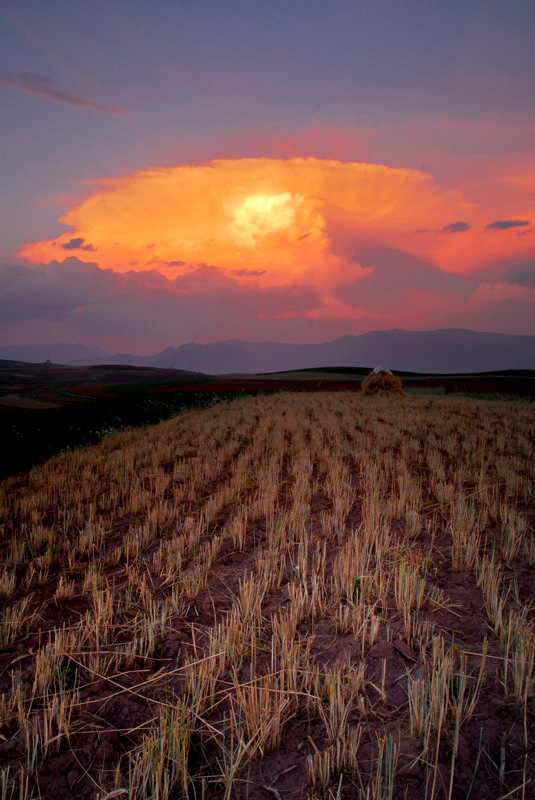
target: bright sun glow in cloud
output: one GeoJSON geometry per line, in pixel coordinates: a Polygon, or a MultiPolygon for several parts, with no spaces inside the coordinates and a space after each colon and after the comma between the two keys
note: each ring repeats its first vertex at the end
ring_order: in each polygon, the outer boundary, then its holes
{"type": "Polygon", "coordinates": [[[100,183],[92,194],[60,219],[71,230],[56,239],[26,244],[19,253],[36,262],[58,261],[69,255],[117,272],[156,271],[171,279],[183,279],[196,265],[209,265],[241,285],[263,289],[274,287],[310,286],[323,298],[321,307],[310,313],[335,317],[347,312],[342,288],[366,279],[374,271],[375,263],[364,256],[379,247],[401,252],[431,270],[468,275],[504,258],[526,260],[534,246],[530,220],[535,220],[535,209],[529,195],[520,193],[518,204],[504,208],[498,203],[473,202],[460,191],[439,185],[429,173],[380,165],[308,158],[277,159],[218,159],[204,164],[146,170],[100,183]]]}
{"type": "Polygon", "coordinates": [[[293,195],[287,191],[276,195],[255,194],[247,196],[234,210],[234,222],[229,226],[236,243],[251,247],[258,243],[267,234],[288,229],[295,224],[296,212],[297,208],[304,199],[301,195],[293,195]]]}

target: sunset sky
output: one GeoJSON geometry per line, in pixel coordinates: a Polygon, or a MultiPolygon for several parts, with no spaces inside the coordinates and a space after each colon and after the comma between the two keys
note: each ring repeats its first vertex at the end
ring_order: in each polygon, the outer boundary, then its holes
{"type": "Polygon", "coordinates": [[[0,100],[2,108],[0,194],[0,345],[69,342],[98,344],[111,352],[154,353],[166,346],[234,338],[311,343],[376,329],[469,327],[476,330],[535,334],[535,12],[533,0],[405,0],[225,0],[50,0],[5,0],[0,9],[0,100]]]}

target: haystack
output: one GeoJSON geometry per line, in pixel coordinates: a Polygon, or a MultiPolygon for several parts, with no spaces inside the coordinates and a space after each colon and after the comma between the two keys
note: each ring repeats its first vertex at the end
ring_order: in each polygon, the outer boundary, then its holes
{"type": "Polygon", "coordinates": [[[375,395],[385,397],[406,396],[401,379],[386,369],[378,368],[369,373],[362,383],[361,390],[364,395],[375,395]]]}

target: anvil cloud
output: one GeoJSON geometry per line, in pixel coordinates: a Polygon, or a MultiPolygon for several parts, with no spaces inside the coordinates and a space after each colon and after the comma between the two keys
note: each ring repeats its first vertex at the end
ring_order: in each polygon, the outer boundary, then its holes
{"type": "MultiPolygon", "coordinates": [[[[251,330],[251,320],[330,320],[354,327],[431,324],[430,314],[459,319],[474,302],[473,291],[494,306],[498,299],[511,301],[511,290],[488,291],[503,265],[528,261],[534,245],[528,236],[518,236],[518,223],[496,225],[496,204],[471,201],[461,190],[441,185],[427,172],[380,165],[308,158],[217,159],[203,164],[145,170],[99,183],[92,193],[60,219],[70,230],[58,238],[26,244],[19,254],[37,263],[58,262],[65,250],[74,250],[78,257],[120,275],[139,273],[135,286],[146,284],[149,295],[195,296],[197,305],[204,295],[212,321],[223,317],[207,298],[218,294],[220,307],[235,308],[236,296],[248,304],[247,325],[242,313],[242,328],[251,330]]],[[[522,197],[514,209],[514,219],[522,219],[522,232],[531,231],[529,220],[535,218],[535,209],[522,197]]],[[[221,329],[210,327],[212,337],[234,330],[227,313],[221,329]]],[[[131,288],[133,277],[116,284],[131,288]]],[[[70,270],[82,261],[70,260],[70,270]]]]}
{"type": "MultiPolygon", "coordinates": [[[[492,235],[521,225],[529,228],[529,220],[488,222],[494,210],[473,202],[459,190],[441,186],[426,172],[374,164],[315,159],[244,158],[215,160],[204,164],[148,169],[104,182],[87,198],[60,218],[71,230],[59,238],[25,245],[19,254],[38,262],[58,257],[59,249],[80,246],[97,251],[99,264],[119,271],[155,269],[171,277],[182,273],[190,263],[211,263],[245,280],[250,272],[263,285],[307,280],[318,287],[333,287],[351,277],[365,276],[368,271],[352,257],[355,249],[366,245],[390,246],[408,252],[447,272],[468,273],[504,256],[523,259],[530,245],[520,237],[492,235]]],[[[535,206],[523,201],[522,212],[535,221],[535,206]]]]}

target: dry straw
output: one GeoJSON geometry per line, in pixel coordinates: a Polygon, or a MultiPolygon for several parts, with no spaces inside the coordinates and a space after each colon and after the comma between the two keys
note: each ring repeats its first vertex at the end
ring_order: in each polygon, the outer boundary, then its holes
{"type": "Polygon", "coordinates": [[[361,387],[362,394],[367,396],[374,395],[381,397],[401,397],[406,396],[401,379],[397,376],[385,370],[381,370],[377,372],[373,371],[363,380],[361,387]]]}
{"type": "Polygon", "coordinates": [[[199,413],[192,412],[147,430],[117,434],[96,447],[67,453],[0,487],[0,651],[0,800],[62,800],[43,779],[60,756],[80,765],[73,793],[93,798],[224,800],[252,796],[255,781],[273,796],[375,800],[404,796],[411,776],[413,800],[483,796],[486,780],[500,787],[496,795],[520,797],[535,775],[530,739],[535,691],[535,641],[532,579],[535,550],[533,530],[535,405],[437,397],[404,399],[400,379],[380,369],[364,381],[381,398],[341,392],[247,398],[199,413]],[[118,714],[127,711],[111,758],[102,762],[88,739],[118,728],[118,714]]]}

